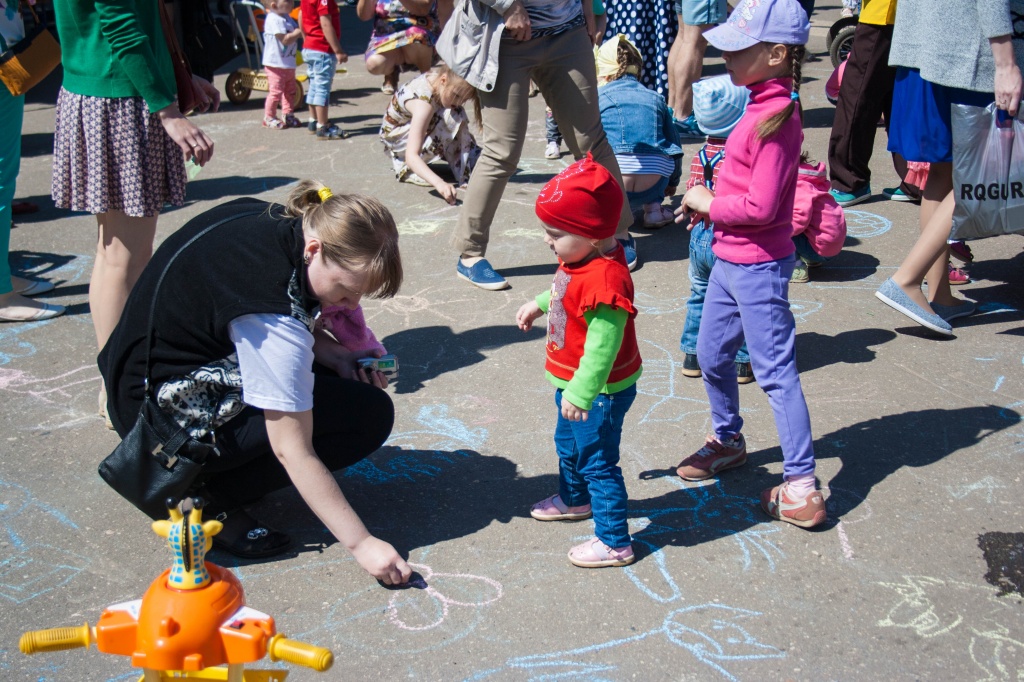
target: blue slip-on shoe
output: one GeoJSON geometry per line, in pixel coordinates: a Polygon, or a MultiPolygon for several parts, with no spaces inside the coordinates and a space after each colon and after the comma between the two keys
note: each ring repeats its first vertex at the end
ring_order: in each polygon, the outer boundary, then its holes
{"type": "Polygon", "coordinates": [[[938,333],[949,336],[953,335],[951,325],[937,314],[928,312],[911,299],[892,279],[888,278],[875,293],[876,298],[915,321],[919,324],[938,333]]]}
{"type": "Polygon", "coordinates": [[[673,119],[673,122],[678,132],[681,139],[698,140],[703,141],[707,136],[699,129],[694,115],[691,114],[683,120],[673,119]]]}
{"type": "Polygon", "coordinates": [[[637,267],[638,259],[634,238],[631,236],[627,239],[617,239],[618,243],[622,245],[628,270],[631,272],[637,267]]]}
{"type": "Polygon", "coordinates": [[[977,307],[974,301],[963,300],[960,304],[950,306],[934,303],[930,304],[935,313],[947,322],[957,318],[966,317],[975,314],[977,307]]]}
{"type": "Polygon", "coordinates": [[[832,188],[830,192],[833,197],[841,207],[849,207],[864,201],[871,197],[871,193],[870,184],[860,190],[852,193],[843,192],[832,188]]]}
{"type": "Polygon", "coordinates": [[[460,259],[457,263],[457,273],[459,277],[471,283],[480,288],[487,290],[500,290],[509,286],[507,281],[493,269],[490,263],[485,258],[470,266],[463,265],[460,259]]]}

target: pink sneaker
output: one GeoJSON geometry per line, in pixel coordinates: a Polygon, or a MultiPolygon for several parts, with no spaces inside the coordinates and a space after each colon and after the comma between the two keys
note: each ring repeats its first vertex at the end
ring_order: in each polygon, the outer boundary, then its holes
{"type": "Polygon", "coordinates": [[[967,284],[971,282],[969,274],[965,268],[959,268],[954,266],[950,261],[948,265],[949,281],[950,286],[957,286],[967,284]]]}
{"type": "Polygon", "coordinates": [[[635,558],[631,545],[618,548],[610,548],[595,537],[571,549],[568,554],[569,561],[578,567],[591,568],[625,566],[634,562],[635,558]]]}
{"type": "Polygon", "coordinates": [[[713,436],[708,436],[704,446],[695,453],[682,461],[677,468],[677,474],[686,481],[701,481],[712,477],[724,470],[741,466],[746,463],[747,458],[744,437],[738,433],[734,438],[723,443],[713,436]]]}
{"type": "Polygon", "coordinates": [[[556,494],[533,505],[530,512],[534,519],[542,521],[557,521],[561,520],[572,521],[587,519],[592,517],[591,504],[571,507],[566,506],[558,494],[556,494]]]}
{"type": "Polygon", "coordinates": [[[804,528],[811,528],[824,522],[827,517],[824,500],[821,491],[815,490],[802,500],[798,500],[789,496],[788,481],[779,486],[762,491],[760,495],[760,503],[763,510],[766,514],[775,519],[785,521],[804,528]]]}

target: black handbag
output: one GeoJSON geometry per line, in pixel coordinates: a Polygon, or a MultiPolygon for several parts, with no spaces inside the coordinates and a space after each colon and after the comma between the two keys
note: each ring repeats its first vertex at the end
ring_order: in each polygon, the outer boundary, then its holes
{"type": "Polygon", "coordinates": [[[135,424],[112,453],[101,462],[98,471],[103,480],[128,501],[155,520],[163,519],[167,516],[166,498],[182,499],[196,482],[207,459],[220,454],[214,444],[203,442],[191,436],[188,430],[180,425],[156,403],[151,386],[151,355],[154,332],[154,318],[159,290],[171,264],[192,244],[211,230],[224,223],[259,212],[248,212],[217,221],[188,240],[168,261],[158,280],[151,302],[146,347],[146,363],[143,401],[135,424]]]}
{"type": "Polygon", "coordinates": [[[192,3],[191,10],[188,4],[183,4],[184,52],[191,66],[192,72],[212,82],[215,71],[241,53],[240,47],[236,44],[234,32],[229,22],[220,17],[214,17],[206,0],[192,3]]]}

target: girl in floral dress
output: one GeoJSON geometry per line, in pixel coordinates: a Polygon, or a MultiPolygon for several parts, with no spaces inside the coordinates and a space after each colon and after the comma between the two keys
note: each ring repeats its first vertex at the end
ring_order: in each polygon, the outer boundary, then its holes
{"type": "Polygon", "coordinates": [[[393,97],[384,116],[380,133],[380,138],[393,165],[397,179],[401,182],[433,187],[450,205],[456,202],[456,186],[449,183],[436,174],[427,164],[441,160],[449,165],[458,186],[464,186],[468,181],[481,151],[471,132],[468,118],[462,106],[473,99],[479,123],[479,103],[475,89],[466,81],[453,73],[446,65],[440,65],[421,75],[401,87],[393,97]]]}

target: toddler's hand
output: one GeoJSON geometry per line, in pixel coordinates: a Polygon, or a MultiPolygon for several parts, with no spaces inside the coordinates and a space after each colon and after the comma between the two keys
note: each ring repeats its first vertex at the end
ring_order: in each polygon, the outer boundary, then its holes
{"type": "Polygon", "coordinates": [[[533,321],[543,315],[543,312],[534,300],[526,303],[517,311],[516,318],[516,322],[519,328],[524,331],[529,331],[533,325],[533,321]]]}
{"type": "Polygon", "coordinates": [[[710,206],[715,195],[703,185],[694,185],[684,194],[681,207],[703,215],[708,215],[710,212],[710,206]]]}
{"type": "Polygon", "coordinates": [[[343,52],[335,53],[336,58],[339,65],[348,62],[348,55],[343,52]]]}
{"type": "Polygon", "coordinates": [[[574,405],[565,398],[564,393],[561,402],[561,414],[563,418],[569,421],[587,421],[588,415],[588,411],[580,408],[574,405]]]}
{"type": "Polygon", "coordinates": [[[457,200],[456,186],[446,182],[440,182],[435,188],[446,202],[451,205],[455,205],[457,200]]]}

